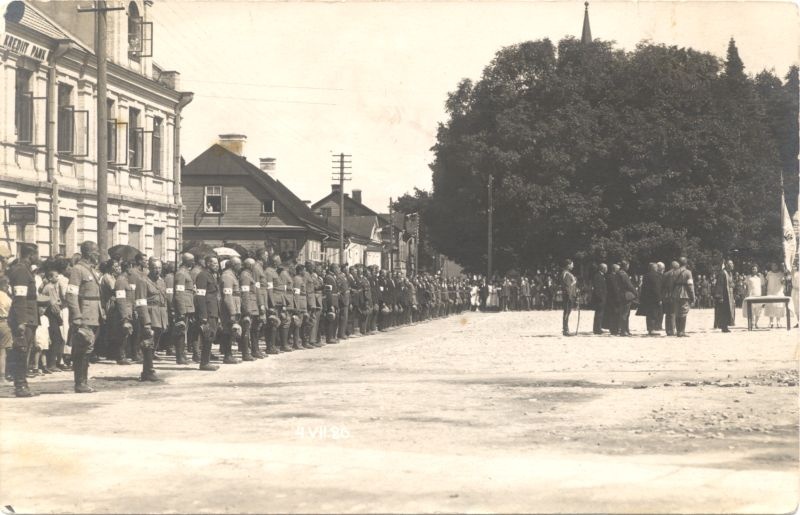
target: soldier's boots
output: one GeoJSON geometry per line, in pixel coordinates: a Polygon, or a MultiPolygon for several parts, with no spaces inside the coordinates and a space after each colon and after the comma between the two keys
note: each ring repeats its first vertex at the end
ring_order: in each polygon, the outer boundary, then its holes
{"type": "Polygon", "coordinates": [[[76,393],[93,393],[95,390],[88,385],[88,373],[89,361],[86,356],[77,356],[73,358],[72,368],[74,372],[75,382],[75,387],[74,389],[76,393]]]}
{"type": "Polygon", "coordinates": [[[242,354],[242,361],[255,361],[256,358],[251,354],[251,346],[248,338],[247,340],[243,339],[240,346],[240,350],[242,354]]]}
{"type": "Polygon", "coordinates": [[[120,365],[127,366],[132,364],[132,362],[127,356],[126,352],[127,342],[123,342],[119,349],[119,355],[117,360],[117,364],[120,365]]]}
{"type": "Polygon", "coordinates": [[[153,365],[154,348],[143,348],[143,368],[142,372],[140,376],[140,381],[156,382],[160,380],[159,379],[156,374],[153,365]]]}
{"type": "Polygon", "coordinates": [[[278,333],[278,328],[271,324],[270,325],[267,330],[268,334],[267,343],[267,354],[279,354],[280,352],[277,345],[278,333]]]}
{"type": "Polygon", "coordinates": [[[200,353],[200,365],[199,369],[202,371],[214,371],[218,370],[219,366],[217,365],[210,364],[211,349],[210,344],[203,343],[200,353]]]}
{"type": "Polygon", "coordinates": [[[186,345],[185,341],[181,341],[179,337],[179,340],[175,343],[176,353],[176,364],[183,365],[189,364],[186,353],[186,345]]]}
{"type": "Polygon", "coordinates": [[[192,355],[191,360],[195,363],[201,363],[201,358],[200,343],[196,337],[192,343],[191,341],[192,347],[192,355]]]}
{"type": "Polygon", "coordinates": [[[37,396],[39,394],[31,391],[28,385],[26,375],[27,374],[26,359],[27,351],[23,349],[17,349],[13,348],[8,350],[8,358],[7,365],[12,371],[14,386],[14,395],[21,398],[37,396]]]}
{"type": "Polygon", "coordinates": [[[306,348],[302,343],[300,330],[300,326],[293,325],[292,332],[293,336],[292,347],[293,350],[302,350],[306,348]]]}
{"type": "Polygon", "coordinates": [[[260,351],[259,338],[261,330],[261,324],[253,324],[250,335],[251,355],[256,359],[262,359],[266,357],[266,355],[260,351]]]}
{"type": "Polygon", "coordinates": [[[289,340],[289,327],[282,325],[279,329],[280,347],[281,352],[290,352],[293,350],[289,345],[288,338],[289,340]]]}

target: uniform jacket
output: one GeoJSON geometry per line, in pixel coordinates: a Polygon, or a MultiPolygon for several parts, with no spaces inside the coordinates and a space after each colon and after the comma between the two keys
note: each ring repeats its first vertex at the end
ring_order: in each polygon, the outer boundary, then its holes
{"type": "MultiPolygon", "coordinates": [[[[39,326],[39,319],[37,303],[37,289],[34,275],[26,264],[19,262],[11,266],[7,274],[10,286],[12,302],[8,317],[8,323],[10,328],[15,332],[18,326],[23,324],[31,326],[39,326]]],[[[98,291],[98,305],[99,303],[99,289],[98,291]]]]}
{"type": "Polygon", "coordinates": [[[164,329],[169,327],[166,285],[164,279],[160,277],[153,278],[149,275],[144,275],[147,307],[149,321],[152,327],[164,329]]]}
{"type": "Polygon", "coordinates": [[[185,267],[180,266],[175,274],[173,290],[173,305],[175,313],[180,317],[184,317],[195,312],[194,293],[194,281],[190,270],[185,267]]]}
{"type": "Polygon", "coordinates": [[[691,271],[685,267],[681,267],[676,274],[673,289],[673,299],[683,301],[687,300],[691,303],[694,303],[695,299],[694,283],[691,271]]]}
{"type": "Polygon", "coordinates": [[[662,301],[662,276],[656,271],[649,271],[643,278],[640,301],[640,312],[645,315],[649,314],[656,315],[662,301]]]}
{"type": "Polygon", "coordinates": [[[560,275],[562,291],[567,298],[572,301],[575,301],[577,297],[577,289],[576,280],[573,274],[568,270],[563,270],[560,275]]]}
{"type": "Polygon", "coordinates": [[[195,293],[197,302],[195,303],[196,313],[200,320],[206,320],[210,318],[219,318],[220,314],[219,307],[219,289],[216,277],[211,271],[203,269],[196,277],[195,282],[195,293]]]}
{"type": "Polygon", "coordinates": [[[70,316],[70,321],[74,324],[80,321],[83,325],[95,327],[100,326],[105,317],[100,299],[100,276],[93,266],[87,260],[81,259],[71,270],[66,298],[70,316]]]}
{"type": "Polygon", "coordinates": [[[256,289],[257,303],[259,310],[265,311],[269,304],[267,296],[266,279],[266,274],[262,265],[260,262],[256,261],[253,266],[252,271],[256,289]]]}
{"type": "Polygon", "coordinates": [[[221,298],[222,300],[220,312],[220,318],[226,321],[233,321],[237,319],[241,313],[241,293],[239,281],[233,269],[229,268],[222,272],[220,279],[221,291],[221,298]]]}
{"type": "Polygon", "coordinates": [[[304,271],[302,274],[305,285],[306,297],[306,306],[308,311],[311,311],[319,307],[317,303],[316,288],[315,281],[313,276],[309,271],[304,271]]]}
{"type": "Polygon", "coordinates": [[[338,290],[339,296],[339,304],[340,308],[345,309],[349,309],[351,299],[350,286],[347,276],[344,273],[340,272],[336,275],[336,282],[338,290]]]}
{"type": "Polygon", "coordinates": [[[150,320],[147,299],[147,281],[145,277],[145,273],[134,267],[129,271],[129,286],[133,291],[133,307],[137,320],[144,325],[150,324],[150,320]]]}
{"type": "Polygon", "coordinates": [[[301,274],[296,274],[293,278],[293,306],[296,311],[303,313],[308,311],[308,297],[306,287],[306,278],[301,274]]]}
{"type": "Polygon", "coordinates": [[[254,275],[252,271],[244,268],[240,271],[239,282],[241,294],[241,311],[243,315],[255,316],[259,316],[259,304],[258,300],[259,294],[254,275]]]}
{"type": "Polygon", "coordinates": [[[268,306],[270,308],[275,308],[279,305],[283,304],[282,294],[279,299],[275,287],[280,278],[275,268],[269,266],[264,269],[265,280],[265,284],[261,284],[266,290],[268,306]]]}

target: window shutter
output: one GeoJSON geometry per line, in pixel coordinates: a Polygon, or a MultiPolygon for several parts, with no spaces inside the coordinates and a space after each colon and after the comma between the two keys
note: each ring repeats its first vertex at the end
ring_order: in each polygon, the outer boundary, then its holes
{"type": "Polygon", "coordinates": [[[74,145],[72,155],[75,157],[87,157],[89,154],[89,127],[90,123],[89,112],[88,110],[73,110],[73,121],[72,125],[74,132],[74,145]]]}

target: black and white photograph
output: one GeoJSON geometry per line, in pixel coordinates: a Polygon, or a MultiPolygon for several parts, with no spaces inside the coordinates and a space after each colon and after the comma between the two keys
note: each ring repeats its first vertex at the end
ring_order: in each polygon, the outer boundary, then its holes
{"type": "Polygon", "coordinates": [[[800,191],[799,142],[800,3],[790,0],[339,0],[0,0],[0,467],[0,514],[243,514],[502,513],[781,514],[796,512],[800,503],[800,191]]]}

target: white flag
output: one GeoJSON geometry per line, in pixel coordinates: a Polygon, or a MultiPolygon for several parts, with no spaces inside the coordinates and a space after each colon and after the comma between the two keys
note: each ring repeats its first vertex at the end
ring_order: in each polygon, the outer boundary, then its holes
{"type": "Polygon", "coordinates": [[[783,240],[784,262],[786,270],[792,270],[792,267],[797,247],[796,242],[796,237],[792,223],[784,197],[782,192],[782,232],[783,240]]]}

